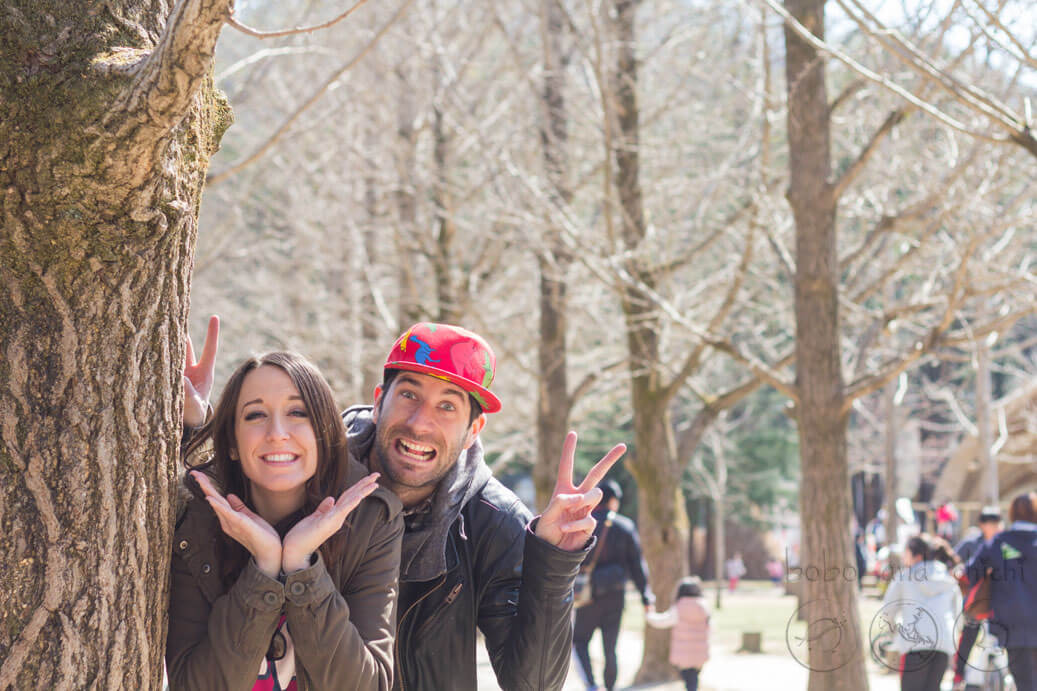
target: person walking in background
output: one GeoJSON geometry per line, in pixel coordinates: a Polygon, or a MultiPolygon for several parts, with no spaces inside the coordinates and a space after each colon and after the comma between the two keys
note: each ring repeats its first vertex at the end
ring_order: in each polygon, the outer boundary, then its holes
{"type": "Polygon", "coordinates": [[[862,589],[863,576],[867,569],[867,558],[864,534],[858,531],[855,535],[854,546],[856,569],[856,576],[859,590],[862,589]]]}
{"type": "Polygon", "coordinates": [[[684,579],[679,583],[673,605],[664,612],[646,612],[646,623],[657,628],[671,628],[669,662],[678,669],[688,691],[697,691],[699,674],[703,666],[709,660],[710,609],[708,604],[702,596],[701,581],[697,576],[691,576],[684,579]]]}
{"type": "Polygon", "coordinates": [[[1009,526],[981,548],[969,564],[966,571],[970,586],[974,586],[985,576],[989,576],[991,607],[990,628],[1008,654],[1008,663],[1018,691],[1037,691],[1037,491],[1018,495],[1012,502],[1009,511],[1009,526]]]}
{"type": "MultiPolygon", "coordinates": [[[[978,533],[963,540],[954,548],[962,563],[967,564],[980,550],[983,546],[990,543],[993,539],[1003,528],[999,506],[982,507],[978,520],[978,533]]],[[[966,618],[958,644],[954,664],[954,683],[956,687],[963,686],[965,667],[981,628],[981,622],[970,618],[966,618]]]]}
{"type": "Polygon", "coordinates": [[[618,671],[616,648],[625,599],[626,583],[631,579],[639,592],[646,611],[655,601],[648,583],[647,572],[636,527],[630,519],[617,513],[623,492],[615,480],[608,479],[601,483],[602,500],[591,514],[598,523],[594,533],[599,542],[592,553],[588,554],[584,564],[594,563],[589,575],[589,585],[592,597],[589,603],[576,609],[573,634],[573,645],[584,681],[588,689],[596,689],[589,653],[589,642],[595,630],[601,630],[605,661],[603,677],[605,688],[611,691],[615,688],[618,671]]]}
{"type": "Polygon", "coordinates": [[[733,592],[736,588],[740,579],[745,575],[746,569],[740,553],[736,553],[725,562],[725,571],[728,581],[728,585],[729,591],[733,592]]]}
{"type": "Polygon", "coordinates": [[[958,511],[950,499],[946,499],[938,508],[935,513],[936,531],[939,536],[944,539],[949,541],[953,539],[956,531],[959,517],[958,511]]]}
{"type": "Polygon", "coordinates": [[[766,570],[771,581],[774,586],[780,588],[785,569],[780,560],[773,556],[771,556],[766,563],[766,570]]]}
{"type": "Polygon", "coordinates": [[[955,620],[962,608],[962,596],[958,585],[950,570],[958,561],[948,543],[940,538],[923,533],[912,537],[907,542],[904,553],[904,567],[896,572],[885,594],[879,616],[894,635],[892,648],[901,652],[901,691],[940,691],[942,680],[955,649],[953,632],[955,620]]]}

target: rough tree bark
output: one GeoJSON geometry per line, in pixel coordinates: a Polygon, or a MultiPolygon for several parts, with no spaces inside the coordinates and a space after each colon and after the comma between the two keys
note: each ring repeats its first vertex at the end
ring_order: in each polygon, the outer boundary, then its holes
{"type": "MultiPolygon", "coordinates": [[[[808,691],[868,689],[854,579],[843,578],[843,566],[852,565],[849,488],[843,377],[841,372],[838,303],[839,281],[836,228],[836,195],[831,180],[829,111],[825,80],[825,62],[813,47],[785,27],[790,185],[788,195],[796,226],[796,273],[794,281],[794,305],[796,320],[796,415],[800,437],[802,481],[800,493],[802,558],[805,594],[800,614],[807,622],[806,650],[791,651],[810,668],[808,691]]],[[[824,38],[824,0],[786,0],[786,8],[815,35],[824,38]]]]}
{"type": "Polygon", "coordinates": [[[140,0],[74,3],[63,0],[9,0],[0,14],[0,296],[0,588],[0,688],[160,688],[181,403],[180,377],[199,199],[208,161],[229,121],[229,110],[211,83],[213,48],[233,0],[140,0]]]}

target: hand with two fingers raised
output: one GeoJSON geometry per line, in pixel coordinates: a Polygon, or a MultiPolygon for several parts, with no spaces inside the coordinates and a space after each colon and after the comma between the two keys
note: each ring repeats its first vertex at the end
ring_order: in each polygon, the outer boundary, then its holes
{"type": "Polygon", "coordinates": [[[284,537],[281,568],[286,574],[307,568],[311,562],[311,555],[328,539],[340,529],[348,515],[359,505],[361,501],[377,488],[379,473],[371,473],[344,491],[337,501],[332,497],[325,498],[318,506],[314,512],[302,519],[284,537]]]}
{"type": "Polygon", "coordinates": [[[282,546],[280,536],[269,523],[246,506],[242,500],[234,494],[230,494],[225,497],[216,490],[208,476],[198,471],[192,471],[192,475],[198,483],[205,495],[207,501],[214,511],[224,532],[247,549],[252,555],[260,571],[269,577],[276,578],[280,572],[282,560],[282,546]]]}
{"type": "Polygon", "coordinates": [[[576,551],[583,549],[593,533],[597,521],[589,514],[601,500],[602,492],[597,487],[612,466],[626,451],[626,444],[617,444],[592,468],[579,486],[575,486],[572,479],[577,436],[574,431],[570,431],[565,439],[555,487],[549,504],[539,518],[535,531],[538,537],[563,550],[576,551]]]}
{"type": "Polygon", "coordinates": [[[208,401],[214,381],[215,362],[219,337],[219,317],[213,314],[210,318],[201,358],[196,362],[193,346],[190,336],[187,337],[184,368],[182,377],[184,394],[183,415],[183,424],[189,427],[200,427],[205,421],[208,405],[208,401]]]}

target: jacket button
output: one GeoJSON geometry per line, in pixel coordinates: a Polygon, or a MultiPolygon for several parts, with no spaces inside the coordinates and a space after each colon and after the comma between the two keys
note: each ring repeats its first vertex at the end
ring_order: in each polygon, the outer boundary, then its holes
{"type": "Polygon", "coordinates": [[[208,574],[211,572],[211,568],[210,564],[207,563],[202,566],[201,570],[203,574],[208,574]]]}
{"type": "Polygon", "coordinates": [[[179,544],[179,549],[182,550],[186,550],[189,546],[189,542],[186,540],[181,540],[179,544]]]}
{"type": "Polygon", "coordinates": [[[263,599],[265,603],[272,606],[277,604],[278,600],[276,593],[268,591],[263,594],[263,599]]]}
{"type": "Polygon", "coordinates": [[[305,584],[301,582],[297,581],[291,584],[290,589],[290,593],[295,596],[301,596],[305,592],[306,588],[305,584]]]}

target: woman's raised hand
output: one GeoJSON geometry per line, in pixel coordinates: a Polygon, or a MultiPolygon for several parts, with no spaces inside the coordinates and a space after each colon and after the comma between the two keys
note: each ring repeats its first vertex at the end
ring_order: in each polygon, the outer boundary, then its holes
{"type": "Polygon", "coordinates": [[[329,538],[339,530],[349,513],[359,505],[360,501],[376,489],[379,473],[371,473],[350,487],[336,500],[332,497],[325,498],[318,506],[315,511],[298,522],[284,538],[281,568],[286,574],[306,568],[310,565],[311,555],[329,538]]]}
{"type": "Polygon", "coordinates": [[[184,426],[199,427],[205,422],[209,397],[214,381],[215,360],[218,347],[219,317],[213,314],[210,318],[201,358],[196,362],[192,343],[189,334],[187,338],[184,367],[182,379],[184,392],[183,419],[184,426]]]}
{"type": "Polygon", "coordinates": [[[240,498],[230,493],[226,498],[217,491],[206,474],[193,470],[192,475],[198,483],[219,520],[222,530],[229,536],[241,544],[252,554],[260,571],[266,575],[275,578],[279,575],[282,559],[282,545],[280,537],[270,524],[246,506],[240,498]]]}

